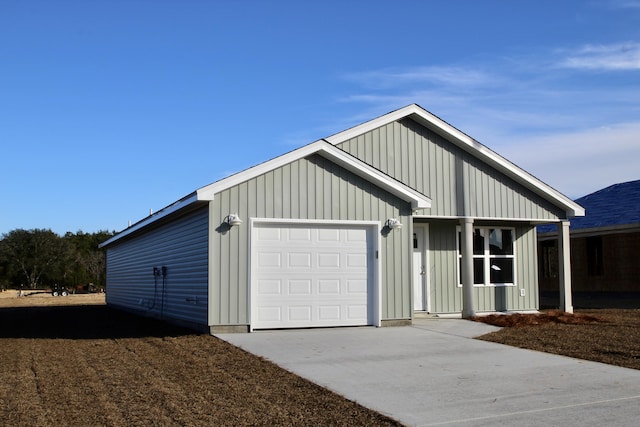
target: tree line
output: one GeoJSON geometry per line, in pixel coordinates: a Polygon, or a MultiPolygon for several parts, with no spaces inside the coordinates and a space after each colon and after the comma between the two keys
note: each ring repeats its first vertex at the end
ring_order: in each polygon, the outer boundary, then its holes
{"type": "Polygon", "coordinates": [[[73,289],[83,286],[88,291],[90,283],[97,289],[104,289],[106,273],[105,251],[98,248],[99,244],[113,236],[116,232],[100,231],[91,234],[80,231],[75,233],[67,232],[63,237],[48,229],[34,229],[30,230],[16,229],[0,236],[0,289],[40,289],[58,286],[73,289]]]}

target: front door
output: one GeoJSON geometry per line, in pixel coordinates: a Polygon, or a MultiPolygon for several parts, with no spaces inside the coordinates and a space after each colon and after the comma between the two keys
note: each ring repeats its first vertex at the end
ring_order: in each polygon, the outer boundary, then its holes
{"type": "Polygon", "coordinates": [[[429,295],[430,291],[429,286],[428,263],[428,224],[414,224],[413,247],[413,256],[414,278],[413,282],[414,290],[413,294],[414,298],[414,311],[430,311],[430,306],[429,295]]]}

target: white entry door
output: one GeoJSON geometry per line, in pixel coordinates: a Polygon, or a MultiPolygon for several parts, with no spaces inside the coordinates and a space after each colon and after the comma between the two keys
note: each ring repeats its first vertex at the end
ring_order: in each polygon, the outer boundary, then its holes
{"type": "Polygon", "coordinates": [[[414,272],[413,283],[414,311],[430,311],[429,292],[430,294],[428,267],[428,224],[414,224],[413,247],[413,262],[414,272]]]}
{"type": "Polygon", "coordinates": [[[370,228],[347,225],[330,225],[262,224],[255,224],[252,234],[252,278],[251,327],[256,329],[367,325],[372,324],[372,259],[373,248],[370,228]]]}

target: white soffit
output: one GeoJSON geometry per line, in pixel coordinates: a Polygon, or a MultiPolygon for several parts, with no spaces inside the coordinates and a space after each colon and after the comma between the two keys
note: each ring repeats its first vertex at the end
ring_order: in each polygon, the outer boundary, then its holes
{"type": "Polygon", "coordinates": [[[490,149],[416,104],[410,105],[326,138],[330,144],[336,145],[382,126],[407,117],[426,127],[497,169],[521,184],[558,206],[563,208],[569,217],[586,215],[584,208],[553,188],[549,186],[490,149]]]}

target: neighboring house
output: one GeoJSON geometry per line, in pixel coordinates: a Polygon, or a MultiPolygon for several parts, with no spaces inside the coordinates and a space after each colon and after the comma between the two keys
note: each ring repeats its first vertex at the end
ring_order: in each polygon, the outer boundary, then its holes
{"type": "MultiPolygon", "coordinates": [[[[574,292],[594,292],[619,293],[640,292],[640,180],[616,184],[575,200],[586,209],[587,216],[571,220],[570,228],[571,246],[571,267],[574,292]]],[[[558,280],[556,267],[557,259],[557,236],[546,226],[540,226],[538,230],[539,236],[539,249],[540,285],[541,291],[558,291],[558,280]]]]}
{"type": "Polygon", "coordinates": [[[362,325],[409,325],[416,313],[458,314],[468,318],[476,312],[537,310],[538,306],[537,248],[536,225],[556,222],[563,248],[559,262],[565,298],[560,304],[571,311],[568,242],[568,219],[585,214],[582,207],[450,125],[414,104],[298,149],[201,188],[126,229],[102,244],[107,254],[107,304],[215,332],[275,328],[362,325]]]}

